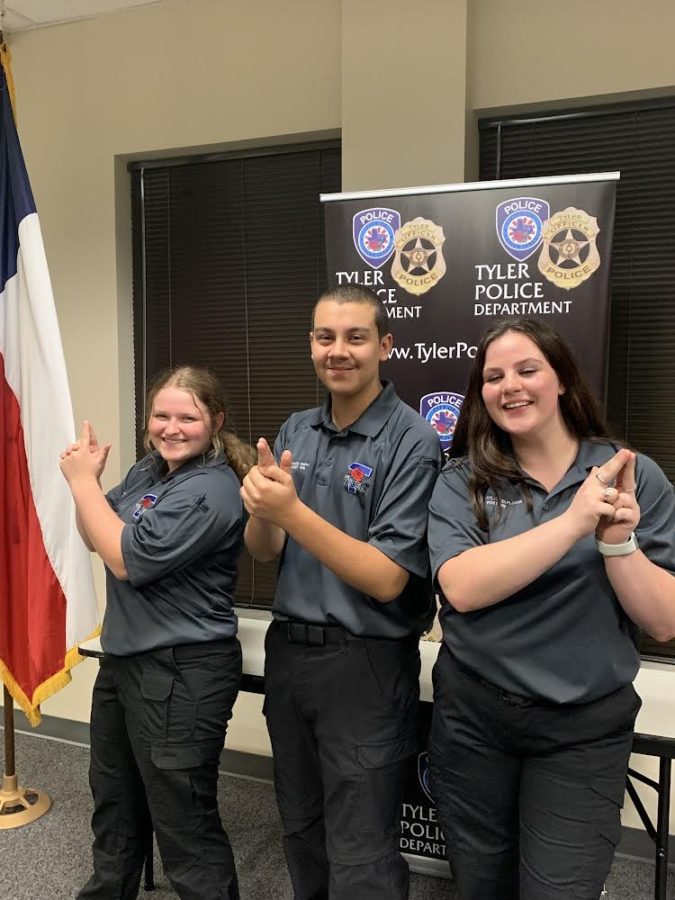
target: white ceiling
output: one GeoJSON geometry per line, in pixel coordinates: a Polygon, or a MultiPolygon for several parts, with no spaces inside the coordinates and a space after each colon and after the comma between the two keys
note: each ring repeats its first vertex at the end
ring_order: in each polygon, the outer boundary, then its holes
{"type": "Polygon", "coordinates": [[[6,0],[2,5],[5,11],[2,28],[8,33],[83,19],[91,18],[139,6],[163,2],[163,0],[6,0]]]}

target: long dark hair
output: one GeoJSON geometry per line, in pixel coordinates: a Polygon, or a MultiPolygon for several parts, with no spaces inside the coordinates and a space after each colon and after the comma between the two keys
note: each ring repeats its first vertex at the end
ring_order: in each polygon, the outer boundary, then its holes
{"type": "Polygon", "coordinates": [[[454,434],[450,457],[468,457],[471,469],[469,485],[473,507],[482,529],[487,527],[484,499],[489,486],[498,497],[505,482],[522,483],[528,506],[531,506],[531,496],[524,482],[525,476],[514,458],[510,436],[493,422],[488,413],[482,398],[483,374],[487,349],[491,343],[509,332],[516,332],[524,335],[535,343],[556,373],[564,392],[559,398],[561,414],[570,434],[579,440],[590,439],[606,439],[615,441],[598,400],[578,366],[568,345],[554,328],[538,320],[521,317],[500,320],[485,332],[479,344],[470,372],[465,397],[454,434]]]}
{"type": "MultiPolygon", "coordinates": [[[[173,387],[187,391],[207,408],[213,425],[219,414],[223,413],[223,424],[220,429],[211,431],[211,445],[206,455],[212,458],[222,453],[241,482],[256,461],[256,452],[251,446],[243,442],[227,429],[227,406],[224,389],[217,377],[206,369],[190,366],[180,366],[160,373],[153,382],[148,391],[146,403],[147,417],[151,416],[156,395],[165,387],[173,387]]],[[[148,434],[146,421],[146,430],[144,438],[144,446],[149,451],[153,449],[148,434]]]]}

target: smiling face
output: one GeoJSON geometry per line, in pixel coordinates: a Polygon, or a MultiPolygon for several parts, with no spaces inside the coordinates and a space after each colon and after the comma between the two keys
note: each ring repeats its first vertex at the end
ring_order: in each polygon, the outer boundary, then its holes
{"type": "Polygon", "coordinates": [[[565,392],[556,373],[537,344],[527,336],[517,331],[508,331],[487,346],[483,371],[482,397],[489,416],[499,428],[511,435],[512,439],[537,437],[552,434],[558,429],[566,430],[559,405],[559,397],[565,392]]]}
{"type": "Polygon", "coordinates": [[[206,452],[211,447],[212,433],[222,426],[222,414],[219,414],[220,421],[213,422],[206,406],[193,396],[192,392],[172,386],[167,386],[158,391],[155,396],[147,428],[148,436],[152,444],[168,465],[169,471],[173,471],[185,462],[206,452]]]}
{"type": "Polygon", "coordinates": [[[374,308],[367,303],[353,302],[343,302],[327,299],[319,302],[314,311],[313,330],[310,334],[311,354],[317,376],[329,390],[334,399],[369,404],[380,391],[379,367],[388,357],[392,344],[391,335],[378,336],[374,308]]]}

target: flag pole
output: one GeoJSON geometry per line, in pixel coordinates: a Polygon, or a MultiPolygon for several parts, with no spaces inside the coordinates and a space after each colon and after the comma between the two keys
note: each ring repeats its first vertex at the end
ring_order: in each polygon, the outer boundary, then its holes
{"type": "Polygon", "coordinates": [[[51,806],[51,799],[47,794],[31,789],[25,789],[19,785],[16,773],[15,760],[14,706],[13,699],[6,686],[4,686],[4,727],[5,769],[2,788],[0,792],[0,830],[15,828],[31,823],[48,811],[51,806]]]}

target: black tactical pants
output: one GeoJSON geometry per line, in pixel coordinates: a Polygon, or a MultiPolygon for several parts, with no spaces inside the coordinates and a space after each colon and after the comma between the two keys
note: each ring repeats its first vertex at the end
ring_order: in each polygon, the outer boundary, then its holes
{"type": "Polygon", "coordinates": [[[406,761],[417,749],[416,721],[419,691],[419,651],[417,639],[402,641],[354,638],[342,629],[273,621],[266,638],[265,713],[273,750],[277,798],[284,831],[284,846],[296,900],[404,900],[408,897],[409,870],[399,851],[400,810],[406,761]]]}
{"type": "Polygon", "coordinates": [[[164,869],[181,900],[238,900],[237,880],[231,847],[222,826],[217,805],[218,762],[241,679],[241,650],[237,638],[225,640],[175,647],[129,657],[104,656],[96,681],[92,703],[90,780],[95,806],[92,822],[94,874],[78,896],[78,900],[136,900],[150,825],[155,833],[164,869]]]}
{"type": "Polygon", "coordinates": [[[544,704],[520,698],[481,681],[458,665],[444,645],[434,669],[434,707],[429,749],[431,787],[446,840],[450,864],[461,900],[598,900],[620,836],[620,817],[634,721],[641,703],[631,684],[595,701],[577,705],[544,704]]]}

